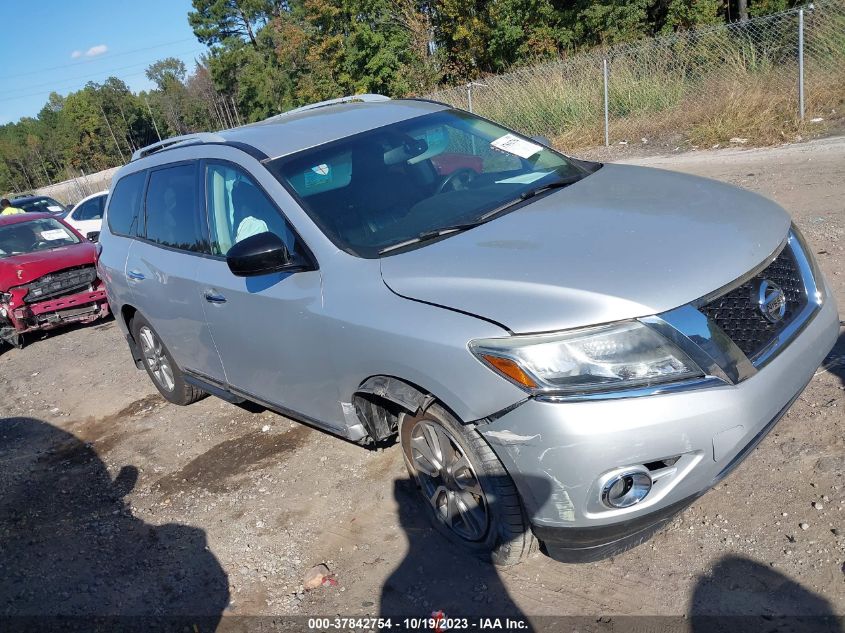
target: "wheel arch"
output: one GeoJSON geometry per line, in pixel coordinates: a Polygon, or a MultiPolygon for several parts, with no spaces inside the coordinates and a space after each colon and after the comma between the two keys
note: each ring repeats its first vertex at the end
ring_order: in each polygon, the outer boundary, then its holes
{"type": "Polygon", "coordinates": [[[126,330],[132,337],[131,327],[131,323],[132,319],[138,311],[135,307],[130,304],[123,304],[120,309],[119,313],[126,330]]]}
{"type": "Polygon", "coordinates": [[[129,304],[123,304],[120,309],[118,318],[120,318],[124,327],[126,334],[126,339],[134,362],[137,369],[144,369],[143,358],[137,343],[132,332],[131,325],[133,319],[138,312],[137,308],[129,304]]]}
{"type": "Polygon", "coordinates": [[[431,403],[436,401],[447,406],[427,389],[404,379],[388,375],[375,375],[369,377],[360,384],[352,396],[352,403],[358,417],[364,425],[370,437],[376,442],[384,440],[397,433],[400,413],[413,414],[428,407],[431,403]]]}

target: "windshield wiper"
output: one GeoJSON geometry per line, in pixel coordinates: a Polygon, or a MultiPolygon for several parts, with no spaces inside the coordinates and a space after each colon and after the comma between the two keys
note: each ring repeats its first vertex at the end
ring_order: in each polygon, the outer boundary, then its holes
{"type": "Polygon", "coordinates": [[[383,254],[413,244],[437,238],[445,235],[470,229],[484,223],[482,220],[457,224],[441,228],[425,231],[420,233],[416,236],[393,245],[385,247],[379,250],[379,254],[383,254]]]}
{"type": "Polygon", "coordinates": [[[527,200],[539,194],[552,189],[566,187],[580,180],[580,176],[579,178],[571,178],[554,180],[540,185],[534,188],[520,194],[520,200],[527,200]]]}
{"type": "Polygon", "coordinates": [[[570,178],[566,179],[553,180],[521,193],[518,197],[499,206],[486,213],[479,217],[479,222],[485,222],[493,218],[493,217],[514,206],[532,198],[539,194],[552,189],[565,187],[577,182],[581,178],[570,178]]]}
{"type": "Polygon", "coordinates": [[[381,255],[407,246],[439,237],[452,233],[470,229],[485,223],[497,215],[509,208],[548,190],[565,187],[576,182],[581,178],[570,178],[550,181],[520,194],[520,196],[485,213],[476,220],[422,232],[416,236],[393,245],[382,248],[377,252],[381,255]]]}

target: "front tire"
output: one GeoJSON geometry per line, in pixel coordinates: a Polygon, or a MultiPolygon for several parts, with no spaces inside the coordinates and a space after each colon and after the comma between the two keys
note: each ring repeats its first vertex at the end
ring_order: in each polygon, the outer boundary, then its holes
{"type": "Polygon", "coordinates": [[[130,328],[134,339],[141,353],[146,371],[159,392],[169,402],[182,406],[198,401],[208,394],[185,382],[183,374],[156,332],[145,318],[136,314],[131,323],[130,328]]]}
{"type": "Polygon", "coordinates": [[[527,557],[536,545],[512,480],[495,454],[476,430],[462,424],[443,407],[436,403],[414,415],[404,414],[400,420],[399,437],[406,465],[420,492],[434,527],[451,541],[500,566],[514,565],[527,557]]]}

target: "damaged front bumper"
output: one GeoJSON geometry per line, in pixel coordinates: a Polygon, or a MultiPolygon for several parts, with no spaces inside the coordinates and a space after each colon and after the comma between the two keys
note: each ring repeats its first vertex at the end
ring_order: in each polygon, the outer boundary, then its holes
{"type": "Polygon", "coordinates": [[[534,531],[551,557],[566,561],[590,561],[617,554],[647,539],[674,516],[736,467],[776,423],[802,391],[836,340],[839,327],[835,304],[829,300],[807,326],[773,361],[743,383],[641,397],[571,402],[553,402],[531,399],[490,421],[479,423],[477,428],[497,454],[515,482],[534,531]],[[610,508],[602,502],[602,486],[608,474],[631,468],[648,468],[655,483],[643,500],[628,508],[610,508]]]}
{"type": "Polygon", "coordinates": [[[12,292],[10,301],[0,303],[0,338],[11,344],[18,344],[21,335],[34,331],[43,331],[73,323],[88,323],[109,315],[109,308],[103,283],[99,281],[89,290],[66,295],[35,303],[24,303],[12,292]]]}

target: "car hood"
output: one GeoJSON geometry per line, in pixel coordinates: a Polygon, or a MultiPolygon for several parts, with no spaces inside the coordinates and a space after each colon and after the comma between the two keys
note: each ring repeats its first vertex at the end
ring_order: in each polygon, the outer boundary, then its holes
{"type": "Polygon", "coordinates": [[[610,164],[569,187],[554,192],[486,224],[413,250],[381,258],[382,277],[389,288],[401,296],[473,314],[500,324],[514,332],[543,332],[645,316],[676,308],[728,284],[761,263],[785,239],[791,222],[787,213],[776,204],[756,194],[729,185],[689,175],[643,167],[610,164]]]}
{"type": "Polygon", "coordinates": [[[94,264],[96,260],[96,248],[94,244],[89,242],[82,242],[77,244],[32,253],[0,258],[0,291],[6,291],[12,287],[24,285],[49,273],[67,268],[89,264],[94,264]]]}

